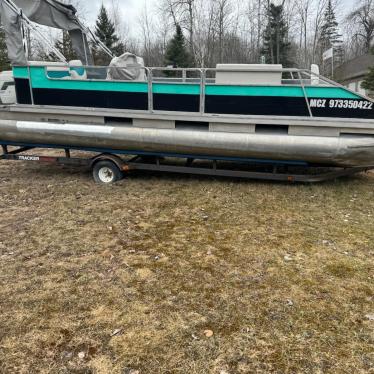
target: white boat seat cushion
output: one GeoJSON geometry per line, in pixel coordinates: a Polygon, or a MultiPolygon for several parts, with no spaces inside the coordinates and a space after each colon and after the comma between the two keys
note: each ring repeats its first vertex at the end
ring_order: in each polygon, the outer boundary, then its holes
{"type": "MultiPolygon", "coordinates": [[[[67,80],[71,79],[70,71],[68,66],[61,64],[56,64],[44,63],[44,65],[48,65],[46,67],[46,73],[49,79],[62,79],[67,80]]],[[[36,65],[32,64],[35,66],[42,66],[43,64],[36,65]]]]}
{"type": "Polygon", "coordinates": [[[69,62],[69,66],[71,79],[80,80],[86,80],[87,78],[87,74],[86,70],[83,66],[82,62],[79,60],[73,60],[69,62]]]}
{"type": "Polygon", "coordinates": [[[216,84],[228,85],[232,84],[245,85],[281,85],[282,81],[282,64],[217,64],[216,80],[216,84]]]}

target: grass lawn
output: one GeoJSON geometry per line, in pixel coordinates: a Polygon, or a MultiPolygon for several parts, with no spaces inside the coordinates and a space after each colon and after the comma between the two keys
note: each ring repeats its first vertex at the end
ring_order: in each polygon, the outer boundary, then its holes
{"type": "Polygon", "coordinates": [[[134,174],[118,184],[109,187],[94,185],[90,173],[75,169],[29,163],[0,162],[0,373],[112,373],[116,374],[197,373],[374,373],[374,174],[363,174],[352,178],[315,185],[301,185],[166,175],[134,174]]]}

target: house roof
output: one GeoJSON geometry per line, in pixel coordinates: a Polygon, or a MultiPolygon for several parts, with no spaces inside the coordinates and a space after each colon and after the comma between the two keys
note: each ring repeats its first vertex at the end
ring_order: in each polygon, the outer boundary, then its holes
{"type": "Polygon", "coordinates": [[[363,77],[368,73],[370,67],[374,65],[374,55],[366,54],[344,63],[335,69],[335,76],[338,80],[343,82],[363,77]]]}

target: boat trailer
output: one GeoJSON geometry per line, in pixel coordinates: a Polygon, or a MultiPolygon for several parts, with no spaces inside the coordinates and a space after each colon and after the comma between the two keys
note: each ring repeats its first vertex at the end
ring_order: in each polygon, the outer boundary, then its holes
{"type": "Polygon", "coordinates": [[[140,171],[161,172],[222,177],[240,178],[247,179],[277,181],[295,183],[318,183],[373,170],[374,166],[353,167],[326,169],[322,172],[310,173],[312,169],[318,170],[323,166],[298,165],[305,173],[290,173],[290,166],[296,166],[285,162],[274,162],[270,161],[204,157],[203,156],[195,157],[188,155],[148,154],[137,155],[128,159],[124,159],[119,155],[130,155],[131,151],[119,151],[105,152],[91,148],[71,147],[67,148],[55,146],[36,146],[24,144],[14,144],[6,143],[1,145],[3,152],[0,156],[0,160],[25,161],[71,166],[78,166],[91,169],[96,183],[109,184],[119,181],[127,174],[133,171],[140,171]],[[37,149],[51,149],[65,150],[65,157],[30,154],[26,152],[37,149]],[[245,164],[257,168],[253,171],[243,170],[235,170],[235,168],[221,168],[220,162],[236,161],[235,165],[245,164]],[[72,151],[96,153],[96,155],[89,157],[80,156],[72,157],[72,151]],[[207,166],[196,165],[197,160],[202,161],[209,161],[207,166]],[[182,164],[175,161],[187,160],[182,164]]]}

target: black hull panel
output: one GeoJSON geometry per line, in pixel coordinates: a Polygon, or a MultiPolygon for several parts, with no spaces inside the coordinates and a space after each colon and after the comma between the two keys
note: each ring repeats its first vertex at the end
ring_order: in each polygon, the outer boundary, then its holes
{"type": "Polygon", "coordinates": [[[268,115],[291,116],[309,116],[308,109],[305,98],[283,97],[274,97],[266,96],[262,97],[236,96],[214,96],[206,96],[206,112],[210,114],[227,114],[250,115],[268,115]]]}
{"type": "MultiPolygon", "coordinates": [[[[33,100],[35,105],[115,109],[148,111],[148,94],[139,92],[96,91],[84,90],[48,89],[37,89],[33,88],[33,100]]],[[[310,117],[307,102],[304,97],[245,96],[229,96],[207,95],[205,99],[205,113],[212,114],[270,116],[310,117]]],[[[347,100],[328,98],[318,100],[320,107],[313,107],[314,98],[309,100],[313,117],[374,119],[374,108],[372,103],[364,100],[354,100],[357,108],[348,108],[353,100],[347,100]]],[[[153,94],[153,110],[158,111],[166,111],[196,113],[200,112],[200,96],[183,94],[153,94]]],[[[32,104],[29,80],[16,78],[15,81],[18,104],[32,104]]]]}
{"type": "Polygon", "coordinates": [[[28,79],[23,79],[15,78],[16,99],[18,104],[32,104],[31,93],[30,87],[28,79]]]}
{"type": "Polygon", "coordinates": [[[34,99],[34,103],[37,105],[50,105],[84,107],[102,108],[113,109],[140,110],[148,110],[148,95],[144,93],[113,92],[89,91],[50,89],[33,89],[34,99]]]}

